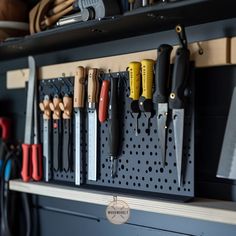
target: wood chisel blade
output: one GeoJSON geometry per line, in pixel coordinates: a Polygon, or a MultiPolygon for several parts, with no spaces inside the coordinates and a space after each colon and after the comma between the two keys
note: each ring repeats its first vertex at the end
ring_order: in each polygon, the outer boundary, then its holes
{"type": "Polygon", "coordinates": [[[236,114],[236,88],[235,86],[233,94],[230,108],[226,127],[221,153],[219,164],[218,166],[217,177],[224,178],[232,179],[236,180],[236,128],[235,124],[236,114]]]}
{"type": "Polygon", "coordinates": [[[49,169],[50,153],[50,137],[49,126],[50,120],[48,119],[44,119],[43,124],[43,149],[44,165],[44,171],[45,181],[48,182],[49,180],[49,169]]]}
{"type": "Polygon", "coordinates": [[[97,114],[96,110],[90,110],[88,116],[88,135],[89,133],[88,142],[88,180],[96,181],[97,179],[97,114]]]}
{"type": "Polygon", "coordinates": [[[79,109],[75,111],[75,148],[76,146],[75,151],[75,183],[76,185],[80,185],[81,183],[80,177],[81,165],[81,150],[80,146],[81,138],[80,131],[81,133],[80,125],[81,127],[81,120],[80,111],[79,109]]]}
{"type": "Polygon", "coordinates": [[[27,100],[26,113],[25,132],[24,143],[26,144],[30,144],[31,142],[32,127],[33,117],[34,94],[36,78],[36,66],[34,58],[31,56],[28,57],[29,71],[29,78],[28,85],[27,100]]]}

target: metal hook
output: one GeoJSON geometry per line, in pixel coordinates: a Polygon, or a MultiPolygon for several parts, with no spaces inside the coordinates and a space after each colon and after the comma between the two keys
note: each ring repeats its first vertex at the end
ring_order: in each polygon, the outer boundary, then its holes
{"type": "Polygon", "coordinates": [[[197,42],[197,45],[199,49],[198,51],[199,55],[203,55],[204,53],[204,51],[200,44],[200,42],[197,42]]]}

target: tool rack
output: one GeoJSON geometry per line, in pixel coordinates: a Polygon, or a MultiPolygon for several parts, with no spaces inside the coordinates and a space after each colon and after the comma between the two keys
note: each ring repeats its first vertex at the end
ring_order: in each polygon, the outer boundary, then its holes
{"type": "MultiPolygon", "coordinates": [[[[200,39],[203,40],[225,37],[225,33],[217,29],[213,23],[199,26],[201,30],[195,25],[234,17],[233,7],[214,3],[221,8],[215,12],[206,9],[211,9],[211,4],[207,1],[189,1],[187,4],[184,0],[178,3],[173,3],[173,7],[165,7],[159,5],[152,8],[142,9],[119,18],[112,19],[108,21],[102,22],[98,25],[92,21],[82,26],[78,24],[66,27],[60,30],[54,30],[31,36],[16,42],[8,42],[0,46],[0,51],[9,61],[1,62],[1,68],[4,72],[13,69],[20,70],[20,74],[24,74],[17,77],[19,83],[22,76],[25,81],[26,70],[21,69],[27,67],[26,62],[19,59],[15,59],[15,53],[19,56],[25,56],[31,53],[38,54],[42,48],[52,51],[44,55],[40,54],[36,56],[41,66],[79,60],[80,61],[94,57],[92,52],[88,52],[89,47],[93,49],[103,46],[110,45],[114,49],[109,51],[108,55],[114,55],[118,54],[117,46],[115,42],[109,42],[105,43],[104,40],[111,40],[135,36],[140,36],[133,40],[129,49],[125,48],[121,42],[119,50],[126,54],[139,48],[143,50],[153,49],[157,47],[157,42],[159,43],[165,39],[172,44],[176,44],[172,34],[168,32],[160,32],[172,29],[180,15],[183,22],[188,22],[189,28],[188,35],[194,35],[190,37],[190,42],[194,42],[200,39]],[[164,26],[161,22],[157,31],[157,17],[162,13],[167,17],[173,16],[173,21],[170,17],[169,23],[164,26]],[[151,34],[158,41],[139,35],[157,32],[160,31],[157,35],[151,34]],[[206,12],[203,14],[197,14],[196,18],[192,18],[192,11],[197,11],[206,12]],[[53,56],[57,49],[66,49],[68,50],[58,52],[57,57],[53,56]],[[79,45],[84,47],[73,53],[74,48],[79,45]],[[140,40],[146,40],[148,45],[141,46],[140,40]],[[95,42],[104,42],[98,46],[90,45],[95,42]],[[76,32],[82,32],[76,40],[74,36],[76,32]],[[71,57],[65,59],[66,53],[72,53],[71,57]],[[176,11],[176,7],[180,7],[181,11],[176,11]],[[62,37],[67,32],[68,38],[62,37]],[[164,36],[160,41],[157,36],[164,36]],[[199,34],[199,37],[195,36],[195,31],[199,34]],[[127,28],[122,28],[127,23],[127,28]],[[38,48],[34,46],[38,42],[38,48]],[[79,53],[83,56],[74,55],[79,53]],[[137,28],[138,23],[141,28],[137,28]],[[150,13],[150,17],[146,16],[150,13]],[[155,17],[151,17],[153,13],[155,17]],[[134,46],[136,42],[138,46],[134,46]]],[[[190,204],[173,203],[145,198],[125,196],[118,192],[115,194],[94,189],[81,189],[60,185],[37,183],[23,183],[17,180],[13,180],[10,184],[12,190],[53,197],[58,197],[64,199],[90,203],[94,203],[105,205],[112,200],[114,195],[128,202],[131,209],[159,213],[166,215],[184,217],[188,217],[193,219],[224,223],[234,225],[236,221],[235,211],[235,203],[202,199],[198,202],[190,204]]],[[[216,50],[210,57],[216,59],[210,65],[206,63],[206,66],[228,64],[235,65],[234,50],[234,39],[230,39],[230,44],[224,48],[225,44],[221,41],[216,50]],[[224,56],[221,52],[225,52],[224,56]]],[[[3,96],[21,96],[25,92],[13,90],[9,92],[2,91],[3,96]]],[[[225,20],[222,27],[234,25],[235,20],[225,20]]],[[[45,79],[59,78],[57,76],[41,76],[45,79]]],[[[104,56],[104,52],[99,51],[95,57],[100,57],[104,56]]],[[[21,130],[18,125],[16,134],[20,137],[21,130]]],[[[234,27],[231,27],[232,31],[231,36],[236,35],[234,27]]],[[[15,116],[19,114],[22,121],[23,113],[12,114],[15,116]]],[[[126,43],[129,39],[125,39],[120,41],[126,43]]],[[[195,60],[197,65],[202,60],[195,60]]],[[[196,228],[195,235],[200,233],[196,228]]],[[[186,230],[185,233],[193,231],[186,230]]],[[[69,76],[72,71],[68,71],[69,76]]],[[[159,227],[157,222],[155,227],[159,227]]],[[[231,232],[235,232],[233,227],[231,232]]],[[[134,223],[131,218],[130,222],[134,223]]],[[[229,39],[225,40],[229,43],[229,39]]],[[[221,232],[219,228],[215,227],[221,232]]],[[[151,224],[145,223],[150,226],[151,224]]]]}

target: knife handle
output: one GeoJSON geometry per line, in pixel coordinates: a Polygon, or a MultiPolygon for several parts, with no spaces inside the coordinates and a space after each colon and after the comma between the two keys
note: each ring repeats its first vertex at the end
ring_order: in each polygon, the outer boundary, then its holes
{"type": "Polygon", "coordinates": [[[22,166],[21,175],[24,182],[28,182],[31,178],[32,173],[32,169],[31,152],[31,145],[29,144],[22,144],[22,166]]]}
{"type": "Polygon", "coordinates": [[[169,98],[169,108],[172,109],[182,109],[184,106],[183,102],[184,96],[184,91],[186,87],[188,72],[189,67],[190,53],[188,49],[186,48],[182,48],[182,47],[177,49],[176,54],[175,62],[173,71],[171,92],[169,98]]]}
{"type": "Polygon", "coordinates": [[[45,95],[44,98],[43,103],[42,101],[39,105],[40,109],[43,113],[43,119],[48,120],[51,118],[51,111],[50,106],[49,106],[51,101],[50,100],[49,96],[47,95],[45,95]]]}
{"type": "Polygon", "coordinates": [[[140,95],[141,81],[141,76],[140,71],[141,73],[141,63],[139,62],[130,62],[129,65],[129,70],[130,88],[130,98],[133,100],[139,100],[140,95]]]}
{"type": "Polygon", "coordinates": [[[156,64],[155,73],[155,91],[153,95],[153,102],[154,104],[161,103],[167,103],[168,99],[168,95],[167,95],[169,83],[170,69],[170,57],[173,47],[169,45],[165,44],[161,44],[163,45],[160,45],[157,51],[158,51],[158,55],[156,64]]]}
{"type": "Polygon", "coordinates": [[[98,77],[98,69],[94,68],[93,69],[89,69],[88,74],[88,98],[89,108],[94,108],[95,105],[98,101],[99,84],[98,77]]]}
{"type": "Polygon", "coordinates": [[[109,121],[108,125],[109,137],[109,151],[110,151],[109,155],[115,157],[117,157],[118,153],[119,143],[119,123],[118,104],[118,78],[112,78],[111,81],[111,90],[109,108],[109,121]]]}
{"type": "Polygon", "coordinates": [[[85,89],[86,71],[84,67],[80,66],[79,66],[76,71],[74,81],[74,108],[83,108],[84,106],[85,89]]]}
{"type": "Polygon", "coordinates": [[[63,102],[59,103],[59,106],[62,111],[63,111],[63,116],[62,114],[63,119],[71,119],[72,111],[72,98],[67,95],[66,94],[63,98],[63,102]]]}
{"type": "Polygon", "coordinates": [[[62,102],[61,97],[60,99],[58,95],[55,95],[53,99],[53,100],[54,101],[49,103],[49,108],[50,106],[51,111],[53,111],[53,117],[52,115],[53,120],[57,120],[61,119],[61,110],[59,106],[59,104],[62,102]]]}
{"type": "Polygon", "coordinates": [[[42,160],[43,162],[42,153],[42,145],[40,144],[32,144],[32,176],[33,180],[38,181],[40,181],[42,179],[43,171],[43,167],[42,160]]]}
{"type": "Polygon", "coordinates": [[[110,81],[108,80],[103,80],[101,88],[99,103],[99,109],[98,116],[100,123],[104,123],[107,118],[108,113],[109,97],[109,93],[110,81]]]}
{"type": "Polygon", "coordinates": [[[145,99],[152,99],[152,90],[153,80],[153,76],[154,60],[148,59],[146,59],[141,61],[142,79],[142,97],[145,99]]]}

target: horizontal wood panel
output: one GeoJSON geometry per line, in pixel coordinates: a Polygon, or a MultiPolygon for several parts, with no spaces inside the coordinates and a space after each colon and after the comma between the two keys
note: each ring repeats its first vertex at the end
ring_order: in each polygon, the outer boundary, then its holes
{"type": "MultiPolygon", "coordinates": [[[[89,68],[95,67],[101,69],[105,72],[111,70],[112,72],[125,71],[130,61],[140,61],[144,59],[151,59],[156,60],[157,56],[157,50],[148,50],[150,51],[145,51],[108,57],[99,58],[81,61],[72,62],[60,64],[46,66],[39,68],[39,79],[47,79],[60,77],[67,76],[74,76],[76,67],[83,66],[89,68]]],[[[230,59],[229,50],[229,46],[230,40],[227,38],[218,39],[189,44],[189,48],[191,52],[191,59],[194,60],[197,67],[204,67],[229,64],[230,59]],[[201,56],[199,53],[199,46],[203,49],[203,53],[201,56]]],[[[7,89],[23,88],[25,87],[25,83],[28,79],[29,73],[28,69],[23,68],[18,70],[8,71],[7,74],[7,89]]],[[[172,62],[174,61],[174,57],[177,46],[175,46],[171,56],[172,58],[172,62]]]]}
{"type": "MultiPolygon", "coordinates": [[[[209,221],[228,224],[236,225],[236,203],[216,200],[206,199],[197,199],[190,203],[184,203],[168,202],[157,200],[153,200],[122,195],[115,195],[118,200],[122,200],[126,202],[132,210],[137,210],[175,216],[192,218],[193,219],[209,221]]],[[[111,194],[99,191],[84,190],[82,189],[70,187],[63,187],[55,185],[44,183],[34,183],[36,182],[25,183],[20,180],[11,180],[10,183],[10,189],[16,191],[24,192],[34,194],[51,197],[55,197],[63,199],[83,202],[107,206],[113,199],[114,196],[111,194]]]]}

